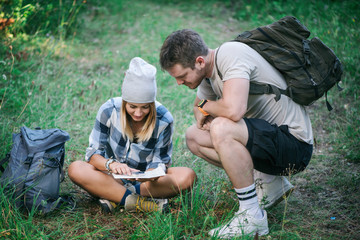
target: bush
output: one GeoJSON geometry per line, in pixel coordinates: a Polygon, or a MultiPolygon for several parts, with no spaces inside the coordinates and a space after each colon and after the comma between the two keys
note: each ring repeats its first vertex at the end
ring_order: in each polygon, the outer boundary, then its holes
{"type": "Polygon", "coordinates": [[[57,35],[64,37],[68,36],[76,24],[76,18],[84,2],[81,1],[71,0],[53,1],[43,0],[0,0],[0,18],[9,21],[13,21],[13,24],[8,25],[6,31],[11,34],[16,35],[20,33],[32,34],[57,35]]]}

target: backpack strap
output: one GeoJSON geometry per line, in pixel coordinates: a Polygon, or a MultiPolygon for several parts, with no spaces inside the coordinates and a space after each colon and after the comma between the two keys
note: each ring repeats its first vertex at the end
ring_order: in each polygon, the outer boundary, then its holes
{"type": "Polygon", "coordinates": [[[64,150],[57,154],[44,152],[43,157],[46,158],[50,159],[52,158],[57,159],[60,153],[60,159],[58,163],[59,167],[60,178],[60,182],[63,182],[65,178],[65,173],[63,168],[65,157],[65,146],[63,143],[62,145],[64,149],[64,150]]]}
{"type": "Polygon", "coordinates": [[[62,154],[59,166],[60,174],[60,182],[63,182],[65,178],[65,173],[63,168],[65,157],[65,145],[64,147],[64,152],[62,154]]]}
{"type": "Polygon", "coordinates": [[[274,96],[275,101],[279,101],[280,97],[281,99],[281,94],[287,95],[287,91],[279,88],[271,84],[260,84],[252,82],[250,82],[250,89],[249,94],[252,95],[272,94],[275,94],[275,98],[274,96]]]}
{"type": "Polygon", "coordinates": [[[223,80],[223,77],[220,71],[219,70],[217,62],[217,57],[219,50],[221,46],[222,45],[220,45],[217,50],[215,54],[215,64],[217,71],[218,74],[221,80],[223,80]]]}
{"type": "Polygon", "coordinates": [[[5,159],[4,157],[1,161],[0,159],[0,171],[3,172],[5,171],[5,168],[2,166],[7,162],[8,162],[10,157],[10,153],[8,153],[7,155],[6,153],[5,159]]]}

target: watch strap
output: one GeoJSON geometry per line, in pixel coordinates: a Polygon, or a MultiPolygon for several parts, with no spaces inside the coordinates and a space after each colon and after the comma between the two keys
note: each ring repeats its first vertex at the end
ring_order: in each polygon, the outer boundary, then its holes
{"type": "Polygon", "coordinates": [[[198,104],[198,108],[201,113],[205,116],[207,116],[210,114],[206,112],[203,108],[203,106],[209,101],[205,99],[202,99],[198,104]]]}
{"type": "Polygon", "coordinates": [[[198,107],[199,111],[205,116],[209,116],[209,113],[208,113],[202,109],[203,108],[198,107]]]}

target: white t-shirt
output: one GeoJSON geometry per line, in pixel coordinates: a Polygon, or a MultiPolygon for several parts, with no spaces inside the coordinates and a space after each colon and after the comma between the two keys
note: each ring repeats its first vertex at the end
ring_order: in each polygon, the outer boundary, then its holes
{"type": "MultiPolygon", "coordinates": [[[[222,97],[223,82],[230,79],[239,78],[247,79],[253,82],[264,83],[268,83],[286,90],[287,85],[282,74],[271,65],[258,53],[253,49],[245,44],[237,42],[227,42],[221,46],[217,56],[217,62],[219,70],[223,77],[222,81],[218,75],[215,63],[210,81],[204,79],[197,89],[197,96],[201,99],[215,100],[222,97]]],[[[249,95],[247,111],[244,117],[249,118],[254,118],[263,119],[272,124],[283,125],[288,125],[290,133],[298,139],[307,143],[313,144],[313,136],[311,122],[304,106],[299,105],[283,94],[278,102],[274,101],[275,94],[263,94],[261,95],[249,95]]]]}

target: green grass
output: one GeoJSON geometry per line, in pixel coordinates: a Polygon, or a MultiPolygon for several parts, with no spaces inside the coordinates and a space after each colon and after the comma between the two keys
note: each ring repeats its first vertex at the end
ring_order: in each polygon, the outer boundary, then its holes
{"type": "Polygon", "coordinates": [[[286,203],[282,203],[268,212],[270,233],[265,239],[360,239],[360,223],[358,202],[360,178],[359,172],[360,154],[359,143],[359,86],[356,81],[359,77],[358,55],[360,6],[357,1],[174,1],[155,0],[141,1],[117,0],[104,2],[88,1],[77,16],[77,28],[73,28],[66,39],[61,35],[45,35],[46,28],[34,35],[19,32],[16,36],[2,36],[0,51],[0,140],[4,149],[0,153],[1,159],[11,147],[11,134],[18,131],[21,126],[49,128],[56,127],[70,132],[71,139],[66,145],[66,168],[71,161],[83,159],[89,136],[97,111],[101,104],[111,97],[119,96],[123,75],[132,57],[140,56],[157,67],[158,99],[173,113],[175,124],[173,166],[189,166],[197,172],[198,180],[193,192],[171,199],[171,213],[166,215],[154,214],[134,214],[119,212],[113,215],[102,215],[96,201],[66,178],[60,189],[64,193],[72,192],[78,203],[78,208],[75,212],[59,211],[43,216],[25,214],[15,209],[1,191],[1,210],[0,239],[206,239],[208,231],[229,219],[237,208],[237,202],[229,181],[225,173],[191,154],[186,148],[184,134],[186,130],[194,121],[192,105],[196,92],[185,87],[179,87],[168,73],[160,71],[158,60],[159,50],[166,36],[177,29],[192,28],[200,33],[210,48],[214,48],[245,30],[270,23],[286,15],[296,15],[311,31],[313,36],[317,36],[333,49],[344,65],[343,91],[330,90],[329,99],[334,108],[333,112],[328,112],[323,98],[308,108],[312,120],[316,144],[313,158],[308,169],[290,178],[297,188],[286,203]]]}

